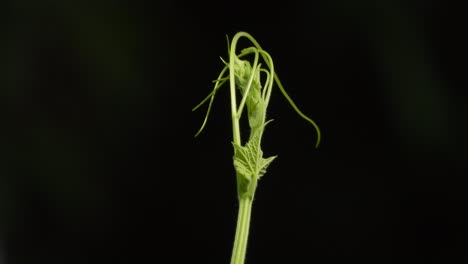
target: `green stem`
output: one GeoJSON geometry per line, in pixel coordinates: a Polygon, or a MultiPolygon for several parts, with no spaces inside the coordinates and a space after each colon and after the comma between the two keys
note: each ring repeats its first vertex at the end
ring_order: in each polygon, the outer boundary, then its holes
{"type": "MultiPolygon", "coordinates": [[[[231,260],[231,264],[244,264],[246,253],[250,222],[252,203],[253,196],[244,196],[239,193],[239,210],[235,238],[231,260]]],[[[234,69],[234,64],[236,53],[236,47],[238,39],[246,33],[239,33],[234,36],[230,50],[229,71],[230,69],[230,86],[231,108],[233,135],[233,142],[241,147],[241,137],[239,125],[239,120],[240,118],[239,113],[241,109],[237,109],[236,92],[234,69]]],[[[238,186],[239,188],[239,176],[237,175],[238,186]]]]}
{"type": "Polygon", "coordinates": [[[239,199],[239,208],[237,224],[234,246],[231,259],[231,264],[244,264],[245,259],[248,240],[250,223],[251,214],[252,206],[252,198],[248,197],[244,197],[239,199]]]}

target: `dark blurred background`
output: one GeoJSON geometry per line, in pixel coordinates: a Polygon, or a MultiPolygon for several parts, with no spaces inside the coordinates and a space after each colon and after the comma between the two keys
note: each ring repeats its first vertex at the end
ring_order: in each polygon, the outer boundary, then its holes
{"type": "Polygon", "coordinates": [[[192,108],[212,90],[212,83],[223,66],[219,56],[226,58],[226,34],[231,37],[240,30],[250,32],[273,57],[276,69],[287,91],[301,109],[318,123],[324,135],[320,148],[314,149],[316,135],[313,128],[298,117],[276,88],[273,93],[268,116],[276,120],[267,127],[263,141],[265,154],[279,156],[259,184],[254,205],[247,263],[463,263],[467,261],[467,151],[468,115],[466,73],[465,16],[461,7],[447,1],[368,1],[220,1],[209,3],[194,1],[22,1],[6,0],[0,6],[0,118],[0,264],[41,263],[229,263],[238,211],[232,162],[231,129],[228,88],[220,89],[205,131],[197,139],[193,137],[203,120],[206,108],[191,113],[192,108]]]}

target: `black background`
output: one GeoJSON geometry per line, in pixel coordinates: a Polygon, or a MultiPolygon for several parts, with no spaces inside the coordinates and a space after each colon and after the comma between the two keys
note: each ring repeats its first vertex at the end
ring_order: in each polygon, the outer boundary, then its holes
{"type": "Polygon", "coordinates": [[[231,37],[238,31],[250,32],[273,57],[276,69],[286,89],[302,111],[315,120],[323,131],[323,141],[319,148],[314,150],[316,135],[313,128],[297,116],[278,90],[274,89],[268,114],[274,121],[267,128],[263,142],[266,155],[279,155],[259,184],[254,204],[247,263],[460,263],[467,261],[466,203],[467,116],[465,68],[464,19],[463,9],[446,1],[252,1],[221,1],[210,3],[195,1],[99,1],[50,1],[6,1],[0,9],[1,28],[0,143],[0,263],[228,263],[233,243],[237,213],[235,178],[232,165],[231,127],[228,88],[224,88],[218,93],[205,131],[197,139],[193,137],[203,120],[205,108],[191,113],[192,108],[212,90],[212,81],[224,66],[218,56],[227,57],[225,34],[231,37]]]}

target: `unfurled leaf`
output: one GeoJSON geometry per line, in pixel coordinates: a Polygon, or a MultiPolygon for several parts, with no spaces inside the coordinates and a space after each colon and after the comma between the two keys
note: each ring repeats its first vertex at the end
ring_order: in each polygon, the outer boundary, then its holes
{"type": "Polygon", "coordinates": [[[276,156],[269,157],[267,158],[263,158],[263,152],[260,146],[260,141],[261,133],[257,133],[252,135],[248,142],[243,146],[233,143],[234,149],[234,166],[237,173],[245,179],[249,181],[258,179],[266,173],[267,168],[276,157],[276,156]]]}

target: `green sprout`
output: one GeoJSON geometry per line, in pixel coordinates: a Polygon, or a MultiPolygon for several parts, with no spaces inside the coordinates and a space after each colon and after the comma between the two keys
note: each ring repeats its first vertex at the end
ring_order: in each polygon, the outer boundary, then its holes
{"type": "Polygon", "coordinates": [[[253,199],[257,185],[257,181],[266,173],[267,168],[277,156],[264,158],[261,146],[261,141],[265,127],[271,120],[266,120],[266,114],[273,86],[275,82],[284,96],[299,116],[309,122],[315,128],[317,135],[316,148],[318,147],[321,137],[320,131],[316,123],[301,112],[286,92],[274,70],[274,65],[271,57],[258,43],[251,35],[245,32],[239,32],[233,36],[231,45],[227,38],[229,62],[221,59],[225,65],[218,77],[214,82],[214,90],[191,111],[194,111],[210,100],[205,118],[195,137],[201,133],[207,122],[216,93],[225,82],[229,81],[230,86],[231,112],[233,135],[233,145],[234,151],[233,162],[236,174],[239,209],[234,245],[230,264],[243,264],[245,260],[253,199]],[[241,143],[240,121],[245,105],[247,109],[247,114],[250,131],[249,138],[245,144],[241,143]],[[254,45],[241,50],[237,55],[236,50],[238,42],[241,37],[246,38],[254,45]],[[242,98],[238,105],[236,98],[236,87],[242,98]],[[260,59],[262,59],[265,66],[261,64],[260,59]],[[250,60],[245,59],[250,56],[250,60]]]}

